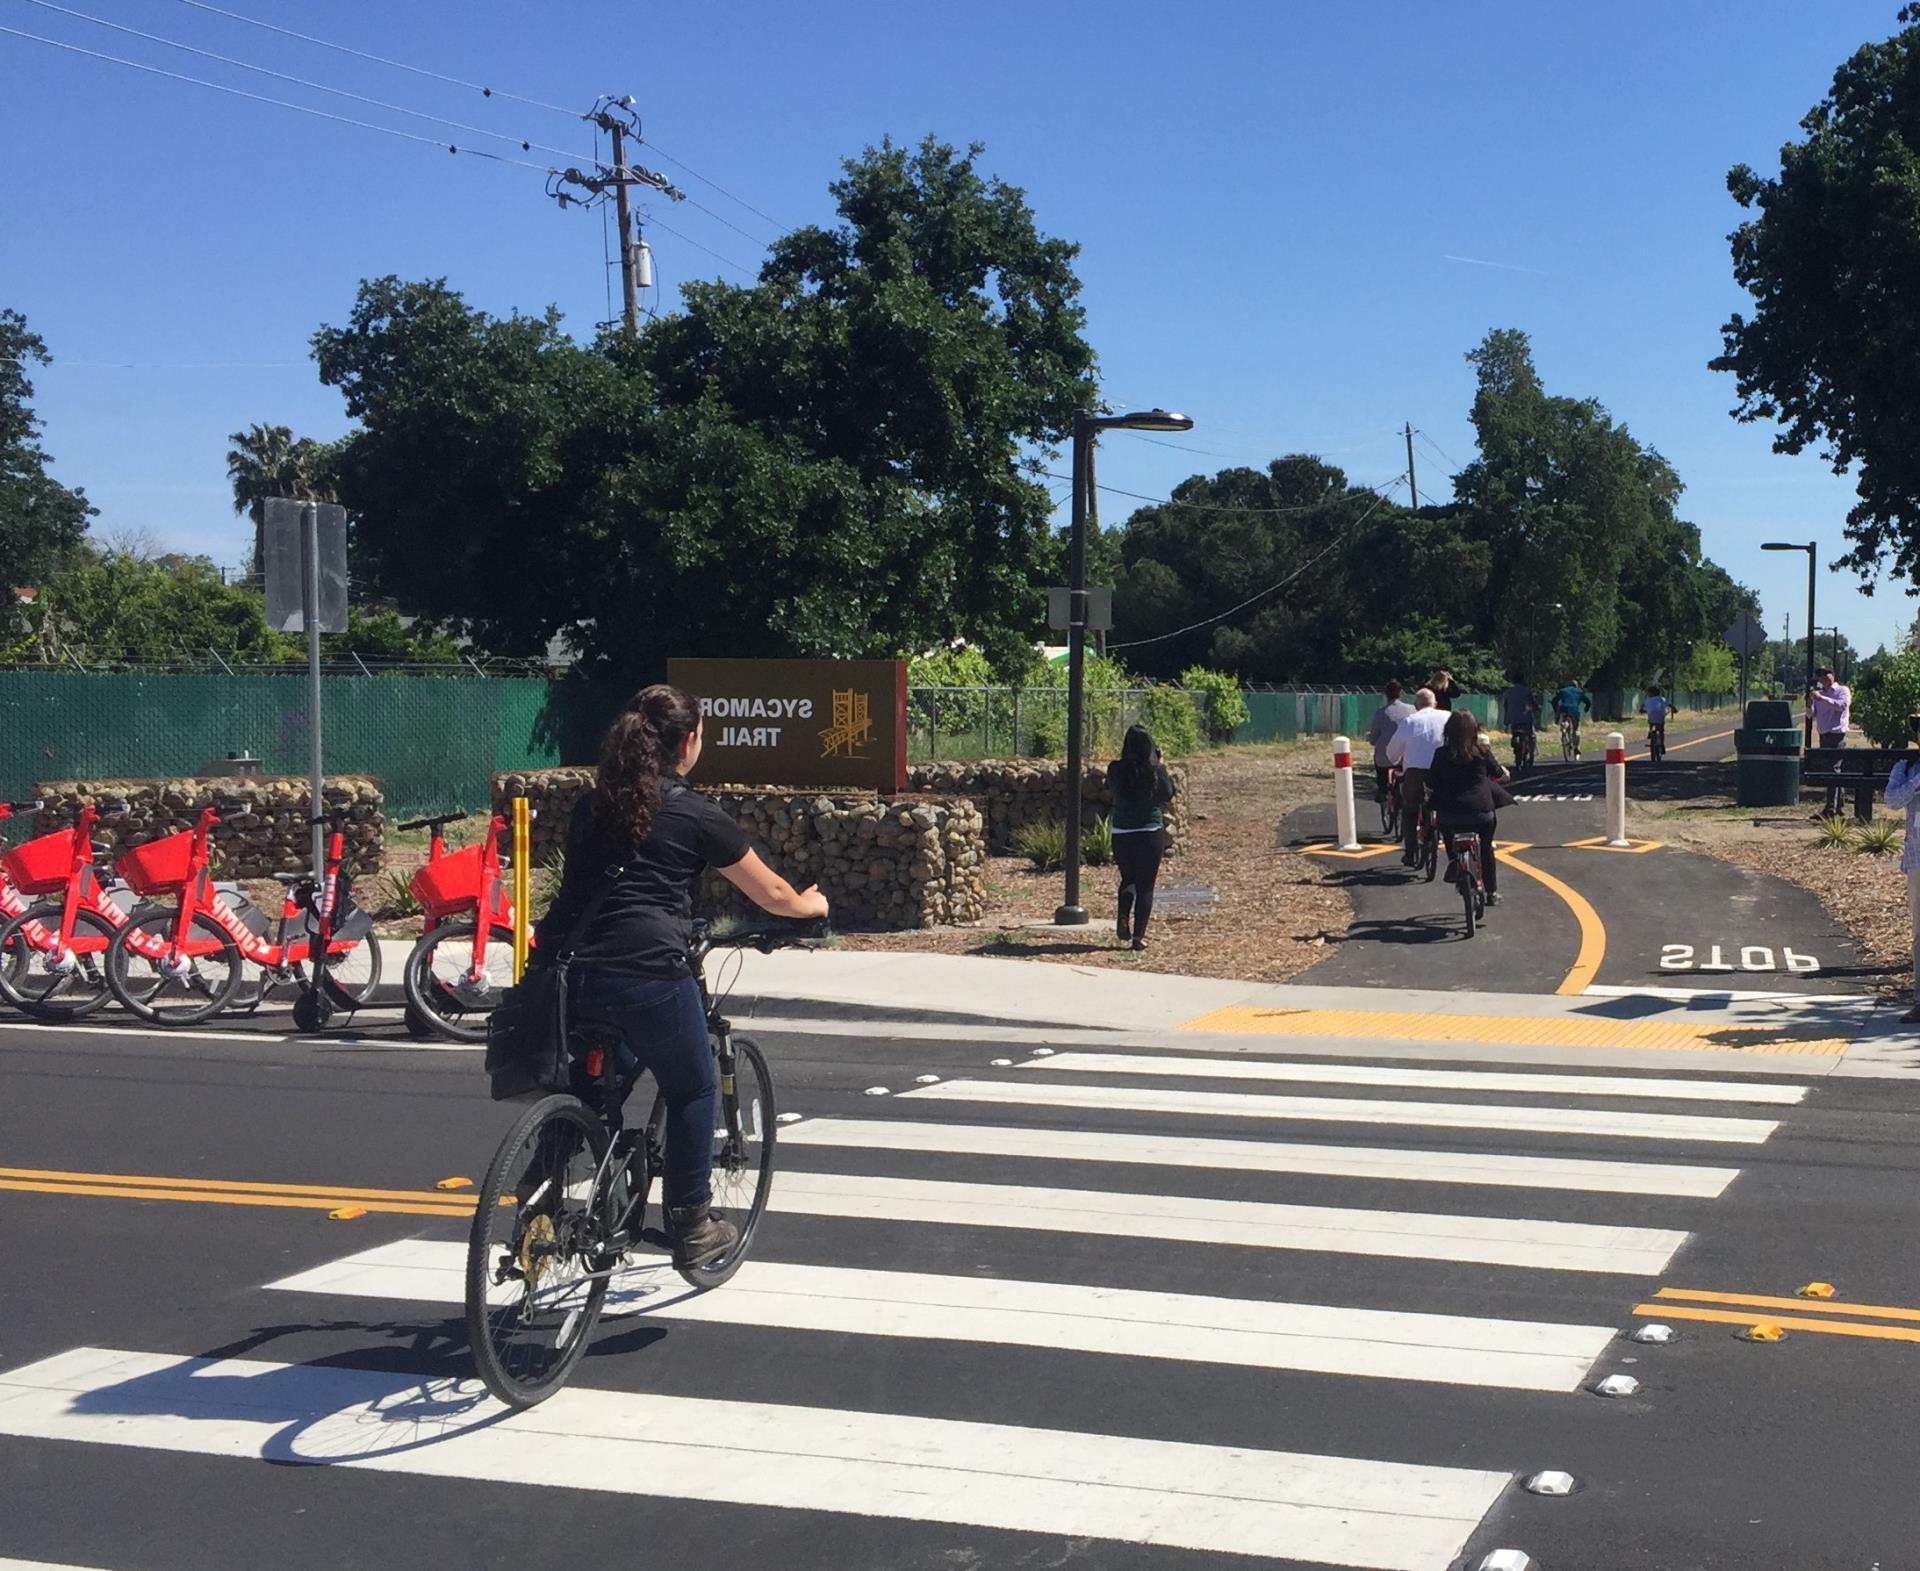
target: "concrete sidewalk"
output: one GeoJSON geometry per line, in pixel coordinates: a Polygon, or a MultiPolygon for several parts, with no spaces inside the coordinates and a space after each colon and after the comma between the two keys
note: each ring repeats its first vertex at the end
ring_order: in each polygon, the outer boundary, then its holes
{"type": "MultiPolygon", "coordinates": [[[[1660,1067],[1741,1067],[1760,1074],[1920,1073],[1920,1032],[1899,1025],[1894,1012],[1863,998],[1828,995],[1669,989],[1641,992],[1614,989],[1581,996],[1416,990],[1390,991],[1295,984],[1264,984],[996,958],[825,950],[745,951],[726,1006],[730,1015],[800,1029],[870,1025],[891,1035],[952,1035],[1058,1045],[1150,1037],[1161,1049],[1461,1058],[1660,1067]]],[[[731,978],[731,964],[713,972],[716,981],[731,978]]]]}

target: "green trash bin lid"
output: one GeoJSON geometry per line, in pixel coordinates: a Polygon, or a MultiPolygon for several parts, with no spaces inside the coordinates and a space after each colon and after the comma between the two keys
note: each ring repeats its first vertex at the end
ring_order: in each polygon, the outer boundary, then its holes
{"type": "Polygon", "coordinates": [[[1743,728],[1749,731],[1795,729],[1791,704],[1782,700],[1751,700],[1746,707],[1743,728]]]}

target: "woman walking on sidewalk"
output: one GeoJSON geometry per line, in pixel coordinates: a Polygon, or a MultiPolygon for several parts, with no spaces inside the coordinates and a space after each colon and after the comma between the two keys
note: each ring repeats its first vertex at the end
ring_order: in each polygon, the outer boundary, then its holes
{"type": "Polygon", "coordinates": [[[1166,846],[1164,807],[1173,800],[1176,788],[1149,731],[1135,724],[1126,732],[1120,758],[1108,764],[1107,783],[1112,799],[1110,830],[1120,881],[1116,930],[1120,940],[1130,940],[1135,951],[1144,949],[1157,874],[1166,846]]]}

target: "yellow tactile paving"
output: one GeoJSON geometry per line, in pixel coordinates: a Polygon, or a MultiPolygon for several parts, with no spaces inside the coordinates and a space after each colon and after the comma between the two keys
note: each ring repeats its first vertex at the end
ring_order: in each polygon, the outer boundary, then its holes
{"type": "Polygon", "coordinates": [[[1228,1006],[1180,1024],[1185,1031],[1347,1039],[1397,1039],[1488,1044],[1674,1050],[1733,1049],[1752,1054],[1838,1056],[1847,1049],[1847,1038],[1780,1039],[1780,1027],[1691,1020],[1633,1021],[1577,1016],[1534,1018],[1515,1016],[1321,1009],[1286,1010],[1251,1006],[1228,1006]]]}

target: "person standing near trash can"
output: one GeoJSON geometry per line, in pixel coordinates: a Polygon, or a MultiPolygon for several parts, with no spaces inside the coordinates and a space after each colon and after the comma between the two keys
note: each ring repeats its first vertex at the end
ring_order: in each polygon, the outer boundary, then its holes
{"type": "MultiPolygon", "coordinates": [[[[1913,1005],[1902,1018],[1904,1023],[1920,1024],[1920,753],[1910,752],[1894,764],[1884,792],[1884,800],[1889,806],[1904,809],[1906,816],[1906,834],[1900,864],[1907,883],[1913,959],[1915,967],[1913,1005]]],[[[1909,744],[1920,743],[1920,715],[1908,717],[1909,744]]]]}
{"type": "MultiPolygon", "coordinates": [[[[1849,688],[1837,682],[1833,669],[1823,667],[1818,673],[1818,686],[1809,690],[1808,699],[1820,750],[1844,749],[1849,729],[1851,694],[1849,688]]],[[[1829,785],[1824,815],[1838,817],[1844,809],[1844,789],[1837,785],[1829,785]]]]}

